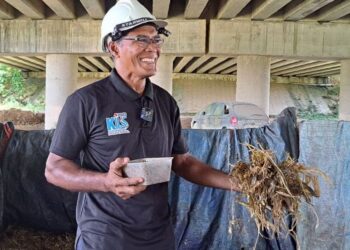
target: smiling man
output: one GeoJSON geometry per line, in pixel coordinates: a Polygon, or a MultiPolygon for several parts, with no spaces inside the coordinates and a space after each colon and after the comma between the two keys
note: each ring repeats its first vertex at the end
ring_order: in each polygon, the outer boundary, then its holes
{"type": "Polygon", "coordinates": [[[151,185],[146,188],[142,178],[128,178],[123,175],[123,169],[130,160],[148,157],[166,157],[173,156],[172,169],[176,174],[198,184],[225,189],[238,189],[236,183],[231,183],[228,175],[216,170],[192,157],[188,152],[181,135],[180,112],[176,102],[170,94],[150,81],[149,77],[157,73],[157,61],[160,56],[161,48],[164,41],[162,35],[170,35],[165,28],[167,23],[161,20],[157,20],[136,0],[120,0],[107,13],[102,21],[101,38],[103,49],[112,56],[115,66],[109,77],[80,89],[69,96],[62,110],[50,149],[45,174],[48,181],[60,187],[73,191],[79,191],[76,213],[77,225],[76,249],[127,250],[167,250],[176,249],[168,202],[168,183],[162,183],[151,185]],[[75,161],[80,155],[80,165],[75,161]]]}

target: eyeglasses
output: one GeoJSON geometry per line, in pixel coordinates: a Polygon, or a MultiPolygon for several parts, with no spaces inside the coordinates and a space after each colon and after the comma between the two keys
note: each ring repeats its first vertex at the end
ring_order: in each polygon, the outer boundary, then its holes
{"type": "Polygon", "coordinates": [[[160,48],[164,42],[164,40],[162,37],[158,36],[156,36],[152,38],[145,36],[134,36],[136,37],[129,36],[125,36],[127,37],[122,37],[122,40],[128,40],[135,41],[140,47],[145,48],[146,48],[151,44],[155,45],[158,48],[160,48]]]}

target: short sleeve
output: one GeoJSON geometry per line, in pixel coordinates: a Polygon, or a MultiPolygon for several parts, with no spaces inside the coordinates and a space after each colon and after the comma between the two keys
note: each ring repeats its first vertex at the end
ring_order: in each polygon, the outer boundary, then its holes
{"type": "Polygon", "coordinates": [[[54,134],[50,148],[50,152],[71,160],[77,159],[81,150],[85,147],[88,139],[89,129],[89,124],[88,115],[86,111],[86,108],[82,99],[76,92],[67,98],[67,99],[60,114],[56,129],[54,134]]]}
{"type": "Polygon", "coordinates": [[[180,112],[178,107],[175,103],[174,122],[174,141],[172,150],[172,154],[183,154],[188,152],[188,149],[186,144],[184,140],[182,135],[182,131],[180,119],[180,112]]]}

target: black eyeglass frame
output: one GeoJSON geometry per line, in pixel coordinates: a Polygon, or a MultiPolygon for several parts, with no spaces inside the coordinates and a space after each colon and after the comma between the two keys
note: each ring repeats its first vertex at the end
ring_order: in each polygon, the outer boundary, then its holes
{"type": "Polygon", "coordinates": [[[137,42],[140,47],[146,48],[151,44],[152,44],[159,48],[163,45],[164,41],[164,40],[162,37],[158,36],[156,36],[152,38],[145,36],[125,36],[120,39],[121,40],[128,40],[137,42]]]}

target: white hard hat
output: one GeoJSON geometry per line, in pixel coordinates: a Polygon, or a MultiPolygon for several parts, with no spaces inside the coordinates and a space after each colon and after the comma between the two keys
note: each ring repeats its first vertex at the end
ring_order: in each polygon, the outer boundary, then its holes
{"type": "MultiPolygon", "coordinates": [[[[168,35],[171,33],[164,29],[164,28],[168,23],[162,20],[158,20],[142,5],[136,0],[120,0],[107,12],[102,21],[101,28],[101,40],[103,49],[105,50],[105,38],[110,35],[120,32],[124,31],[129,30],[143,24],[150,23],[155,24],[159,32],[168,35]]],[[[117,34],[117,39],[121,38],[117,34]]]]}

